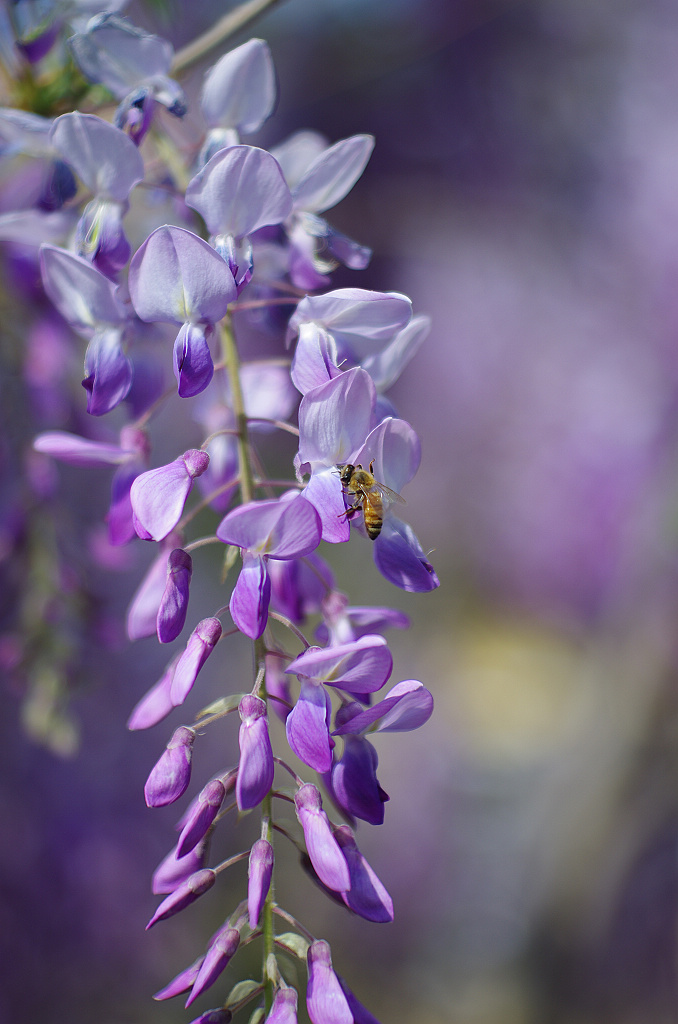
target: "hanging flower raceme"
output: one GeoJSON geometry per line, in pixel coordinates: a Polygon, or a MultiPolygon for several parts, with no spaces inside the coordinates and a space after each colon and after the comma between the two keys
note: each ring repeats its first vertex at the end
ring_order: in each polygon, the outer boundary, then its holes
{"type": "Polygon", "coordinates": [[[192,232],[180,227],[165,225],[152,232],[134,256],[130,265],[129,286],[132,303],[139,317],[148,322],[169,322],[181,326],[174,345],[174,369],[180,397],[192,397],[205,389],[212,379],[213,363],[208,342],[214,331],[214,325],[225,316],[229,305],[236,297],[236,290],[232,275],[223,261],[209,245],[192,232]]]}
{"type": "Polygon", "coordinates": [[[315,509],[302,495],[292,492],[278,500],[250,502],[235,509],[223,519],[216,532],[218,538],[225,543],[234,545],[242,549],[243,566],[231,596],[229,606],[234,623],[243,633],[254,639],[261,636],[266,626],[270,596],[270,581],[267,568],[268,559],[294,559],[313,551],[319,543],[321,531],[320,521],[315,509]]]}

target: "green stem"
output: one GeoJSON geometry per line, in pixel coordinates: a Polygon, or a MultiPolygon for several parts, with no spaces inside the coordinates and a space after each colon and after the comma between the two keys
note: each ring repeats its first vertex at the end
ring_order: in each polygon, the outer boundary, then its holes
{"type": "Polygon", "coordinates": [[[253,21],[268,9],[276,5],[281,0],[249,0],[228,13],[218,21],[206,32],[175,54],[171,69],[171,74],[177,75],[199,60],[237,32],[253,21]]]}
{"type": "MultiPolygon", "coordinates": [[[[223,362],[228,375],[233,412],[236,420],[240,491],[243,504],[252,501],[254,496],[254,478],[248,432],[248,426],[240,375],[240,362],[236,341],[228,316],[221,322],[220,333],[223,362]]],[[[271,1011],[274,995],[274,981],[267,970],[267,962],[275,947],[275,933],[273,921],[274,887],[273,879],[263,907],[261,922],[263,941],[262,957],[265,1007],[266,1015],[271,1011]]],[[[258,696],[267,703],[264,667],[265,663],[266,647],[263,638],[254,641],[254,679],[260,678],[258,696]]],[[[261,804],[262,825],[261,837],[273,845],[272,796],[270,791],[261,804]]]]}

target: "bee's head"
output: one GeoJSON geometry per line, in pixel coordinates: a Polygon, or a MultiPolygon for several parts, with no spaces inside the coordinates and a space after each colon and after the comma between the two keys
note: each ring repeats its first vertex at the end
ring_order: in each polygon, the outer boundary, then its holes
{"type": "Polygon", "coordinates": [[[346,464],[337,466],[342,486],[347,487],[353,474],[355,467],[351,464],[346,464]]]}

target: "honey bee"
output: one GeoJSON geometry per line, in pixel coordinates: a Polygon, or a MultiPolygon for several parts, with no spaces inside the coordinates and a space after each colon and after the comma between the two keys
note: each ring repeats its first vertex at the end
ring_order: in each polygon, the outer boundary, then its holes
{"type": "Polygon", "coordinates": [[[404,499],[397,493],[375,479],[372,473],[374,460],[372,460],[367,471],[360,464],[356,465],[348,464],[337,466],[342,486],[354,499],[353,504],[338,517],[350,517],[353,513],[362,510],[364,523],[368,537],[374,542],[381,532],[385,507],[393,502],[405,503],[404,499]]]}

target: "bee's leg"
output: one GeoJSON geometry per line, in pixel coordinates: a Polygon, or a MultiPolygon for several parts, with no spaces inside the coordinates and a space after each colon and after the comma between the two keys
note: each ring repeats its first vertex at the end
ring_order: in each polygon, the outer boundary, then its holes
{"type": "Polygon", "coordinates": [[[354,513],[360,511],[362,506],[360,500],[348,508],[342,513],[337,516],[337,518],[349,517],[354,513]]]}
{"type": "Polygon", "coordinates": [[[369,465],[369,473],[372,474],[373,472],[373,468],[375,460],[376,459],[372,459],[369,465]]]}

